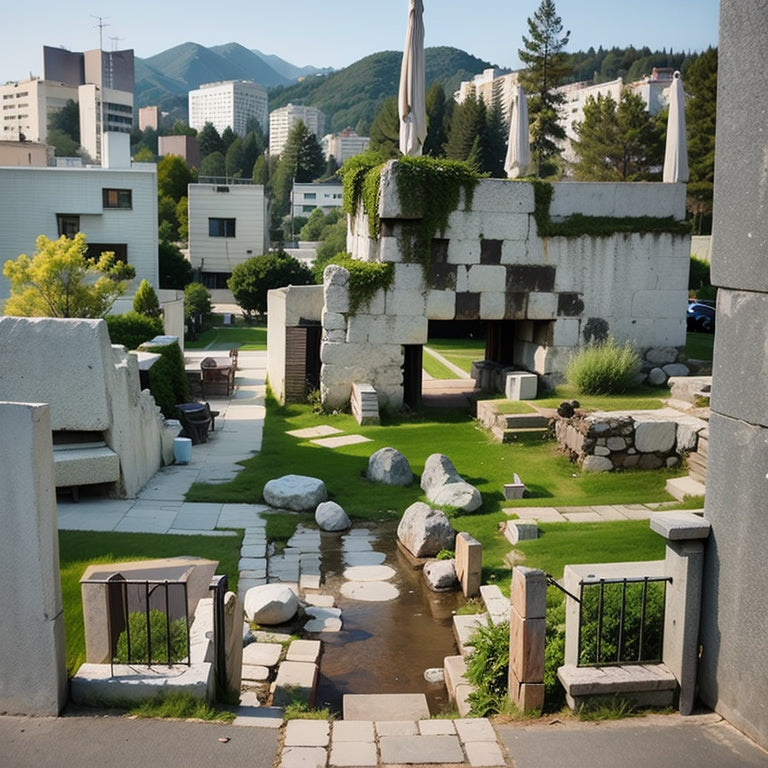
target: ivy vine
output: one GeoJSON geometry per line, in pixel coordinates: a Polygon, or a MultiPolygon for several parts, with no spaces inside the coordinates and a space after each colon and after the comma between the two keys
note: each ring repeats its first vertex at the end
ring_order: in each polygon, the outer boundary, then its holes
{"type": "Polygon", "coordinates": [[[360,307],[369,303],[378,290],[386,290],[391,286],[394,276],[394,264],[382,262],[365,262],[354,259],[347,254],[342,253],[334,257],[329,263],[344,267],[349,273],[350,277],[349,282],[350,314],[354,315],[360,307]]]}

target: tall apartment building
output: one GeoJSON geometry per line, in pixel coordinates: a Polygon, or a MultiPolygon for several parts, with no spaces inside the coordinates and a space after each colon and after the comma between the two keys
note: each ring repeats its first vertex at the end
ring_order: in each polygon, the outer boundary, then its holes
{"type": "Polygon", "coordinates": [[[318,108],[310,106],[289,104],[284,107],[273,110],[269,115],[269,155],[278,155],[282,152],[292,128],[300,121],[305,124],[309,131],[319,139],[323,136],[325,125],[325,116],[318,108]]]}
{"type": "Polygon", "coordinates": [[[43,46],[43,77],[0,85],[0,101],[2,105],[2,130],[0,137],[4,140],[19,140],[21,134],[30,141],[46,142],[50,117],[72,100],[79,104],[80,143],[94,162],[99,163],[102,158],[101,136],[104,131],[130,134],[133,122],[134,78],[134,58],[132,50],[116,51],[92,50],[83,53],[43,46]]]}
{"type": "Polygon", "coordinates": [[[367,150],[370,143],[370,137],[359,136],[350,126],[338,134],[328,134],[322,138],[322,144],[326,160],[332,156],[340,166],[350,158],[367,150]]]}
{"type": "Polygon", "coordinates": [[[500,98],[505,116],[509,117],[513,100],[515,95],[519,79],[517,72],[503,74],[497,68],[489,68],[476,76],[470,81],[464,81],[460,83],[459,90],[454,93],[454,100],[458,103],[462,103],[472,94],[482,99],[487,107],[491,107],[495,98],[500,98]]]}
{"type": "Polygon", "coordinates": [[[148,106],[140,107],[138,111],[139,123],[139,128],[142,132],[148,128],[158,131],[160,120],[159,107],[155,105],[156,106],[148,106]]]}
{"type": "Polygon", "coordinates": [[[262,86],[251,81],[234,80],[204,84],[188,93],[189,125],[199,131],[208,123],[212,124],[220,134],[228,127],[241,137],[246,136],[246,126],[249,118],[255,118],[264,129],[267,125],[268,101],[266,89],[262,86]]]}

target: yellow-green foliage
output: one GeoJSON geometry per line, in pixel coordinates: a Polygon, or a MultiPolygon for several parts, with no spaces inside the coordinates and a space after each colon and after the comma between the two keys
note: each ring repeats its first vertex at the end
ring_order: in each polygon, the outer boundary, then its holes
{"type": "Polygon", "coordinates": [[[368,303],[379,290],[387,290],[391,285],[394,275],[394,267],[393,263],[373,262],[364,262],[351,258],[348,254],[340,253],[329,262],[344,267],[350,274],[349,286],[350,306],[350,313],[355,314],[358,308],[368,303]]]}
{"type": "Polygon", "coordinates": [[[640,369],[641,363],[640,357],[629,342],[620,346],[612,337],[605,340],[587,345],[576,352],[568,364],[566,370],[566,377],[569,384],[577,388],[580,393],[591,395],[610,394],[620,394],[631,388],[640,369]]]}

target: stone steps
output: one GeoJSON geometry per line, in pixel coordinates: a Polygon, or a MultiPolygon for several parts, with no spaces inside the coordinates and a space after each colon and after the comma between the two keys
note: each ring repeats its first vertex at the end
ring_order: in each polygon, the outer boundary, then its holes
{"type": "Polygon", "coordinates": [[[507,443],[514,442],[517,437],[528,434],[532,434],[545,435],[548,431],[548,427],[518,427],[507,429],[499,426],[495,426],[490,430],[497,442],[507,443]]]}
{"type": "Polygon", "coordinates": [[[667,492],[679,501],[683,501],[688,497],[693,497],[704,496],[706,491],[705,485],[689,476],[674,478],[668,480],[665,488],[667,492]]]}

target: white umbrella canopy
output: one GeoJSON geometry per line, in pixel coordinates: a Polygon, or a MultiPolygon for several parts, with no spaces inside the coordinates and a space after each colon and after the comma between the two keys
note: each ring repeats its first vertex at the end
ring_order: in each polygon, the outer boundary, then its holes
{"type": "Polygon", "coordinates": [[[409,8],[408,23],[401,70],[398,99],[398,108],[400,123],[399,142],[401,151],[404,155],[420,156],[427,132],[424,41],[423,8],[423,0],[409,0],[409,8]]]}
{"type": "Polygon", "coordinates": [[[510,120],[510,128],[507,152],[504,168],[509,178],[516,178],[526,175],[531,162],[529,136],[529,125],[527,99],[521,85],[518,85],[516,96],[513,102],[510,120]]]}
{"type": "Polygon", "coordinates": [[[684,93],[680,72],[675,71],[670,89],[669,107],[663,176],[664,183],[688,182],[688,167],[684,93]]]}

